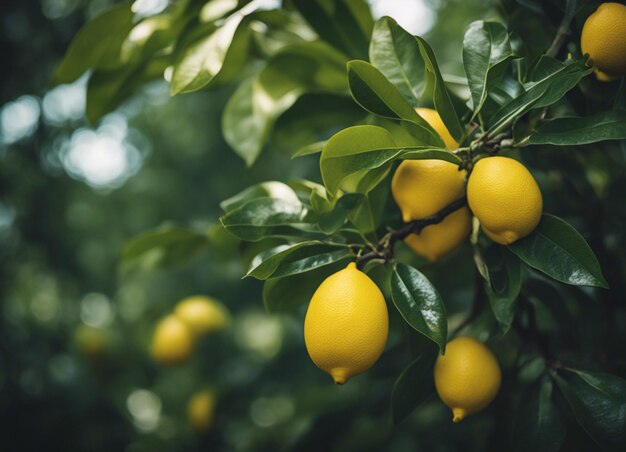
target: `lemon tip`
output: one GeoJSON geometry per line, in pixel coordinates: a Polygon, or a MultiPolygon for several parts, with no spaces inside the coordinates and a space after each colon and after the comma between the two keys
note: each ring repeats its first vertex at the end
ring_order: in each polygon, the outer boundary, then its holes
{"type": "Polygon", "coordinates": [[[453,420],[452,418],[453,423],[458,423],[462,421],[465,417],[466,415],[465,410],[459,408],[455,408],[452,410],[453,416],[453,420]]]}

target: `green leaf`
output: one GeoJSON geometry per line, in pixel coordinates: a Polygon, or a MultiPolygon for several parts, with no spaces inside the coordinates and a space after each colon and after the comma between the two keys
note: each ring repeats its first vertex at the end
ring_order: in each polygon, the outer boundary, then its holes
{"type": "Polygon", "coordinates": [[[239,75],[242,67],[246,63],[251,33],[248,21],[243,13],[237,12],[230,17],[222,26],[207,36],[193,43],[181,52],[173,71],[170,90],[172,95],[193,92],[211,85],[222,84],[229,82],[239,75]]]}
{"type": "Polygon", "coordinates": [[[448,91],[437,63],[435,55],[432,49],[426,41],[420,37],[416,37],[425,64],[426,74],[426,85],[432,87],[432,100],[436,109],[440,115],[450,134],[454,137],[457,142],[461,142],[464,136],[464,129],[452,98],[448,91]]]}
{"type": "Polygon", "coordinates": [[[474,116],[480,111],[487,97],[489,89],[497,84],[503,74],[509,60],[513,55],[506,28],[502,24],[494,22],[474,21],[468,28],[465,34],[463,44],[463,61],[472,97],[474,116]]]}
{"type": "Polygon", "coordinates": [[[521,265],[519,259],[505,247],[493,245],[485,252],[484,256],[488,271],[489,280],[486,284],[486,290],[494,316],[499,322],[504,334],[508,331],[512,323],[514,315],[515,303],[521,288],[521,265]]]}
{"type": "Polygon", "coordinates": [[[273,126],[280,115],[293,106],[300,96],[306,93],[343,93],[347,87],[345,77],[345,58],[325,43],[317,41],[284,47],[280,53],[274,56],[257,76],[243,82],[228,102],[224,112],[222,126],[224,136],[229,145],[250,165],[255,161],[268,139],[273,126]]]}
{"type": "Polygon", "coordinates": [[[373,22],[369,6],[365,0],[293,0],[293,4],[320,37],[346,54],[354,58],[363,58],[367,56],[367,48],[372,30],[373,22]]]}
{"type": "Polygon", "coordinates": [[[626,380],[612,374],[566,369],[567,378],[556,377],[559,388],[567,400],[578,422],[593,439],[606,451],[622,451],[626,440],[626,380]]]}
{"type": "Polygon", "coordinates": [[[366,110],[372,113],[382,117],[394,119],[406,119],[422,124],[427,124],[417,113],[400,92],[380,71],[370,64],[364,61],[356,60],[348,62],[348,81],[352,95],[356,102],[366,110]]]}
{"type": "Polygon", "coordinates": [[[515,451],[524,452],[529,451],[544,452],[559,451],[565,438],[566,428],[564,417],[552,399],[553,383],[549,376],[544,375],[523,394],[520,404],[515,412],[515,422],[512,437],[512,444],[515,451]]]}
{"type": "Polygon", "coordinates": [[[277,181],[267,181],[252,186],[245,189],[241,192],[221,202],[220,207],[226,212],[233,210],[252,200],[262,198],[268,198],[281,199],[288,202],[298,203],[299,199],[295,191],[287,184],[277,181]]]}
{"type": "Polygon", "coordinates": [[[433,382],[432,371],[436,357],[434,353],[423,352],[405,368],[396,381],[392,391],[392,412],[394,425],[396,425],[405,419],[416,408],[430,397],[435,391],[433,382]]]}
{"type": "Polygon", "coordinates": [[[120,53],[121,62],[127,64],[131,61],[139,59],[147,59],[157,51],[166,47],[172,44],[182,25],[182,22],[176,21],[176,18],[169,14],[163,14],[155,16],[148,17],[135,24],[121,46],[120,53]]]}
{"type": "Polygon", "coordinates": [[[319,199],[314,192],[311,197],[311,203],[319,214],[319,226],[322,231],[327,234],[331,234],[335,232],[339,229],[344,226],[350,214],[364,202],[366,201],[366,196],[360,193],[348,193],[338,198],[334,198],[331,200],[323,199],[324,204],[323,208],[317,208],[314,203],[319,199]]]}
{"type": "Polygon", "coordinates": [[[317,241],[308,241],[294,244],[280,245],[265,251],[254,257],[246,274],[262,281],[271,277],[283,277],[312,270],[346,258],[352,255],[351,251],[345,246],[317,241]]]}
{"type": "Polygon", "coordinates": [[[131,29],[134,15],[128,3],[124,3],[115,6],[88,22],[78,33],[71,43],[63,59],[55,71],[54,84],[70,83],[74,81],[89,69],[112,70],[120,65],[120,48],[131,29]]]}
{"type": "Polygon", "coordinates": [[[165,267],[189,262],[206,250],[210,243],[209,236],[192,230],[178,227],[167,226],[146,232],[129,241],[124,247],[122,254],[122,259],[127,262],[141,260],[147,267],[165,267]]]}
{"type": "Polygon", "coordinates": [[[277,313],[290,311],[297,307],[308,303],[320,284],[330,275],[346,267],[345,261],[340,261],[326,266],[320,267],[308,272],[286,277],[272,278],[265,281],[263,288],[263,302],[266,309],[269,313],[277,313]]]}
{"type": "Polygon", "coordinates": [[[563,63],[544,55],[537,64],[530,78],[530,82],[525,85],[525,92],[498,110],[489,120],[490,126],[487,133],[494,135],[503,130],[518,118],[530,110],[548,106],[556,102],[577,85],[582,78],[590,73],[592,69],[588,68],[582,60],[570,61],[563,63]]]}
{"type": "Polygon", "coordinates": [[[261,198],[252,200],[226,213],[220,220],[226,230],[240,239],[250,241],[256,241],[269,236],[284,236],[296,234],[298,230],[307,231],[305,223],[310,223],[313,219],[309,210],[303,203],[272,198],[261,198]]]}
{"type": "Polygon", "coordinates": [[[440,353],[444,355],[447,337],[447,318],[443,302],[439,294],[433,285],[424,275],[414,268],[404,264],[398,264],[392,275],[392,300],[406,322],[417,331],[423,334],[435,342],[439,347],[440,353]]]}
{"type": "Polygon", "coordinates": [[[544,214],[536,230],[530,235],[510,245],[509,249],[528,265],[559,281],[567,284],[608,288],[608,284],[604,278],[599,264],[593,252],[585,240],[573,227],[563,220],[552,215],[544,214]]]}
{"type": "Polygon", "coordinates": [[[425,69],[419,46],[414,36],[404,30],[392,19],[388,17],[383,17],[375,24],[369,51],[369,57],[371,62],[401,93],[413,108],[419,107],[418,101],[424,88],[424,77],[425,69]]]}
{"type": "Polygon", "coordinates": [[[626,139],[626,112],[622,111],[615,110],[595,114],[591,116],[578,118],[557,118],[540,125],[526,140],[522,140],[522,144],[579,145],[593,143],[608,140],[626,139]]]}

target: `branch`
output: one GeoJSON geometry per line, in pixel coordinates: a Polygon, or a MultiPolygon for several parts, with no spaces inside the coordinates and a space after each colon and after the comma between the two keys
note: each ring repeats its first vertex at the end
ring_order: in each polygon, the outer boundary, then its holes
{"type": "Polygon", "coordinates": [[[465,196],[455,201],[433,215],[422,219],[414,220],[404,224],[400,229],[391,231],[384,235],[371,252],[361,255],[356,262],[358,268],[363,268],[368,261],[376,259],[380,259],[388,262],[393,259],[393,249],[396,242],[404,239],[411,234],[419,234],[425,227],[442,222],[447,216],[466,205],[467,202],[465,196]]]}
{"type": "Polygon", "coordinates": [[[558,54],[562,46],[567,42],[569,35],[569,31],[563,31],[562,32],[560,28],[559,31],[555,37],[549,48],[545,54],[549,56],[555,58],[558,54]]]}

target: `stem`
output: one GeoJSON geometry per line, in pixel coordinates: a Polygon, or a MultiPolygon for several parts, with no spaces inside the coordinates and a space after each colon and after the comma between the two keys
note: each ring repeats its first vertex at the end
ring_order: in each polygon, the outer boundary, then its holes
{"type": "Polygon", "coordinates": [[[453,202],[435,214],[422,219],[414,220],[404,224],[400,229],[391,231],[384,235],[372,251],[362,255],[357,259],[356,264],[359,269],[363,268],[368,261],[375,259],[381,259],[385,262],[390,262],[393,258],[393,248],[398,241],[402,240],[411,234],[419,234],[425,227],[442,222],[447,216],[466,205],[467,201],[464,197],[453,202]]]}

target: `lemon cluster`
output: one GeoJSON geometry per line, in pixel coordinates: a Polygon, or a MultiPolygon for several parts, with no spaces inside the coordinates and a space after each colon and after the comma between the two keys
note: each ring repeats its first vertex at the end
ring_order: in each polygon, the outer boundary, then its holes
{"type": "Polygon", "coordinates": [[[228,326],[230,317],[227,308],[217,301],[211,298],[203,296],[193,296],[182,300],[176,306],[173,312],[162,319],[157,325],[152,338],[151,349],[151,354],[156,361],[165,365],[175,365],[185,362],[191,356],[196,340],[202,336],[219,332],[223,330],[228,326]]]}

